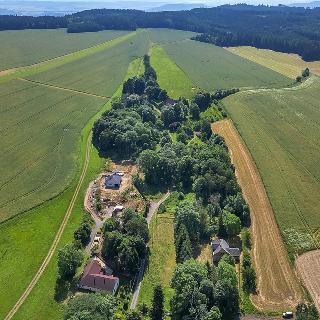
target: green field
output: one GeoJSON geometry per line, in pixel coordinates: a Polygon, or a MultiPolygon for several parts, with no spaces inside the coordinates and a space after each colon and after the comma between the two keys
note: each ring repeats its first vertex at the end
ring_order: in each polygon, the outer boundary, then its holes
{"type": "Polygon", "coordinates": [[[314,244],[312,237],[319,241],[320,216],[318,213],[320,209],[320,169],[319,165],[320,143],[320,112],[319,108],[320,94],[320,78],[312,77],[299,87],[288,89],[245,92],[231,96],[224,100],[224,104],[255,160],[262,178],[275,213],[277,222],[289,248],[289,253],[299,253],[312,248],[314,244]]]}
{"type": "Polygon", "coordinates": [[[164,44],[173,42],[180,42],[192,38],[190,37],[195,37],[196,33],[186,31],[167,29],[150,29],[148,30],[150,41],[154,43],[164,44]]]}
{"type": "MultiPolygon", "coordinates": [[[[20,215],[0,225],[0,254],[2,258],[0,262],[1,270],[6,270],[0,273],[0,298],[2,302],[0,306],[0,318],[3,318],[19,297],[26,286],[33,276],[48,251],[72,196],[81,167],[78,165],[75,178],[68,188],[61,195],[24,215],[20,215]],[[16,285],[10,287],[6,285],[14,276],[17,280],[16,285]],[[17,276],[15,270],[20,270],[17,276]],[[20,265],[23,260],[23,269],[20,265]]],[[[14,319],[61,319],[62,305],[55,302],[53,297],[55,281],[57,276],[56,263],[56,254],[44,274],[28,299],[16,315],[14,319]]],[[[70,219],[60,243],[59,247],[72,240],[74,231],[81,222],[83,209],[83,197],[88,184],[98,172],[103,162],[98,156],[96,150],[92,149],[88,171],[70,219]]],[[[85,145],[94,120],[102,112],[110,107],[110,100],[87,124],[81,132],[79,161],[84,158],[85,145]]],[[[127,77],[143,73],[141,59],[136,59],[131,63],[127,72],[127,77]]],[[[121,93],[121,85],[114,95],[118,97],[121,93]]]]}
{"type": "Polygon", "coordinates": [[[154,46],[151,51],[151,63],[157,74],[158,81],[160,86],[167,91],[169,96],[174,99],[178,99],[180,97],[191,98],[197,90],[194,86],[190,80],[186,75],[168,56],[162,47],[158,46],[154,46]]]}
{"type": "Polygon", "coordinates": [[[252,87],[284,87],[292,83],[292,80],[280,74],[262,66],[233,54],[222,48],[209,44],[188,40],[167,44],[164,48],[169,56],[187,75],[196,86],[208,91],[212,91],[215,89],[220,89],[252,87]]]}
{"type": "Polygon", "coordinates": [[[2,31],[0,33],[0,70],[29,65],[70,53],[92,46],[99,44],[125,34],[127,33],[123,31],[104,31],[93,33],[83,33],[75,34],[67,33],[65,29],[60,29],[56,30],[36,30],[2,31]]]}
{"type": "Polygon", "coordinates": [[[46,200],[59,193],[71,181],[75,171],[75,160],[77,149],[75,142],[78,138],[81,130],[91,116],[97,113],[106,100],[99,98],[82,95],[47,87],[43,87],[18,80],[14,80],[0,85],[0,108],[1,112],[0,127],[2,138],[0,144],[2,151],[0,157],[1,166],[0,171],[0,222],[18,213],[28,209],[46,200]]]}
{"type": "Polygon", "coordinates": [[[36,81],[60,87],[82,91],[104,96],[111,96],[123,79],[130,61],[145,54],[148,50],[149,43],[147,38],[145,32],[140,32],[135,36],[103,51],[91,55],[81,59],[58,67],[29,77],[28,78],[36,81]]]}

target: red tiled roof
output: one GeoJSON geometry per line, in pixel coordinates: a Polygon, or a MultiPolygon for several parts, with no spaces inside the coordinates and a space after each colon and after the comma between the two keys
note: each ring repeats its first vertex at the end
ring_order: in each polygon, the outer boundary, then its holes
{"type": "Polygon", "coordinates": [[[107,275],[104,274],[103,270],[98,261],[94,260],[92,260],[85,268],[84,272],[80,281],[80,287],[86,287],[107,291],[113,293],[114,289],[116,286],[119,280],[118,278],[113,276],[107,275]]]}

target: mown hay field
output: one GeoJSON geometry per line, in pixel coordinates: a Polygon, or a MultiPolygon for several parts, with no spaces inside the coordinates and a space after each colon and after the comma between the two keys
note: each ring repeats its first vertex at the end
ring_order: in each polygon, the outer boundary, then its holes
{"type": "Polygon", "coordinates": [[[242,47],[230,47],[225,49],[229,51],[244,58],[259,64],[267,68],[269,68],[286,76],[290,78],[294,79],[301,74],[301,71],[308,67],[313,74],[320,75],[320,61],[311,62],[307,62],[302,59],[299,55],[295,54],[290,54],[278,52],[266,49],[258,49],[254,47],[244,46],[242,47]]]}
{"type": "Polygon", "coordinates": [[[312,77],[296,88],[277,90],[252,90],[231,96],[224,100],[224,104],[250,151],[260,172],[276,217],[277,222],[289,250],[290,257],[316,247],[319,238],[320,218],[319,212],[320,208],[320,169],[319,164],[320,142],[320,111],[319,107],[320,95],[320,78],[312,77]]]}
{"type": "Polygon", "coordinates": [[[205,90],[212,91],[216,89],[240,88],[251,87],[284,87],[292,83],[291,79],[267,68],[231,53],[224,49],[213,45],[190,40],[167,44],[164,48],[169,56],[187,75],[195,85],[205,90]]]}
{"type": "Polygon", "coordinates": [[[30,30],[8,31],[0,31],[0,70],[19,67],[29,65],[60,56],[102,43],[125,34],[128,32],[120,31],[104,31],[92,33],[83,33],[75,34],[67,33],[65,29],[59,29],[55,30],[30,30]]]}
{"type": "Polygon", "coordinates": [[[74,61],[44,72],[34,75],[28,77],[28,79],[39,82],[68,89],[87,92],[94,94],[110,97],[124,77],[130,61],[145,54],[148,50],[149,42],[145,32],[139,32],[134,36],[105,50],[88,56],[79,60],[74,61]]]}
{"type": "Polygon", "coordinates": [[[251,223],[251,233],[253,241],[252,253],[255,270],[257,274],[257,293],[251,296],[255,306],[260,310],[271,312],[289,310],[295,307],[302,300],[302,291],[298,280],[291,267],[285,247],[275,220],[274,214],[259,173],[253,159],[243,141],[232,123],[230,119],[216,122],[212,125],[214,131],[224,138],[231,154],[232,162],[235,166],[237,179],[250,209],[251,223]]]}
{"type": "MultiPolygon", "coordinates": [[[[0,275],[0,298],[2,302],[0,306],[0,319],[4,317],[17,300],[32,278],[48,251],[53,239],[71,199],[81,167],[80,163],[76,168],[75,178],[64,192],[57,197],[30,211],[0,224],[0,267],[2,271],[0,275]],[[7,287],[7,284],[12,278],[16,278],[16,285],[7,287]]],[[[40,280],[30,295],[13,319],[62,319],[63,306],[54,300],[54,289],[57,276],[56,257],[56,252],[40,280]]],[[[89,183],[99,171],[103,162],[96,150],[92,148],[88,171],[84,181],[73,211],[65,231],[59,244],[59,248],[73,239],[73,233],[81,222],[83,209],[83,198],[89,183]]],[[[83,161],[86,143],[90,131],[94,121],[102,112],[110,108],[111,99],[104,106],[99,108],[99,112],[89,121],[79,135],[80,145],[78,154],[79,162],[83,161]]],[[[126,78],[143,73],[142,59],[135,59],[128,68],[126,78]]],[[[113,97],[120,96],[122,88],[120,84],[113,97]]]]}
{"type": "Polygon", "coordinates": [[[151,63],[157,74],[158,81],[160,86],[167,91],[169,96],[174,99],[178,99],[180,97],[190,98],[197,92],[197,88],[195,88],[191,81],[181,69],[171,60],[162,47],[158,46],[154,46],[151,51],[151,63]]]}

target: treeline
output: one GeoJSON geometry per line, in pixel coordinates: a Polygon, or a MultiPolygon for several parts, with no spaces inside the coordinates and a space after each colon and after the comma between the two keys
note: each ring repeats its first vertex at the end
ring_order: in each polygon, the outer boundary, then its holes
{"type": "Polygon", "coordinates": [[[318,41],[301,38],[294,35],[280,37],[271,33],[265,35],[255,32],[247,33],[214,31],[211,33],[206,33],[195,36],[193,39],[201,42],[211,43],[222,47],[235,46],[252,46],[261,49],[269,49],[280,52],[289,53],[294,53],[298,54],[306,61],[320,60],[320,42],[318,41]]]}
{"type": "MultiPolygon", "coordinates": [[[[170,134],[174,132],[177,134],[177,140],[184,143],[191,140],[196,136],[203,141],[210,139],[212,133],[209,121],[200,119],[200,112],[203,111],[216,101],[230,94],[237,92],[239,89],[225,90],[220,90],[212,94],[200,92],[195,95],[194,99],[190,102],[185,99],[173,100],[168,97],[167,92],[159,87],[156,74],[150,63],[149,56],[145,56],[144,61],[145,71],[143,76],[131,78],[124,83],[121,97],[113,102],[111,110],[105,112],[99,120],[95,122],[93,129],[93,143],[102,155],[106,155],[120,159],[136,159],[141,152],[145,150],[153,150],[159,143],[162,147],[168,142],[172,141],[170,134]]],[[[168,181],[175,179],[173,175],[167,177],[168,181]]],[[[162,178],[156,178],[162,180],[162,178]]]]}
{"type": "Polygon", "coordinates": [[[120,30],[135,30],[139,28],[167,28],[204,33],[194,39],[211,43],[221,46],[232,46],[247,45],[279,51],[299,54],[306,60],[315,60],[320,58],[320,35],[318,24],[320,17],[320,8],[309,9],[280,6],[275,7],[263,6],[235,5],[226,5],[215,8],[204,8],[187,11],[163,12],[145,12],[137,10],[121,10],[99,9],[89,10],[62,17],[34,17],[0,16],[0,30],[18,29],[63,28],[68,28],[68,32],[92,32],[109,29],[120,30]]]}

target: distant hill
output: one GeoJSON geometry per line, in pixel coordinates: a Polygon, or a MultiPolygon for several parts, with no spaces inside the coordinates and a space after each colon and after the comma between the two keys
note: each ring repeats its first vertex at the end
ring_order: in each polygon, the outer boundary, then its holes
{"type": "Polygon", "coordinates": [[[176,4],[166,4],[146,10],[146,11],[153,12],[172,11],[176,11],[191,10],[197,8],[208,8],[208,6],[204,4],[198,3],[178,3],[176,4]]]}
{"type": "Polygon", "coordinates": [[[312,1],[314,2],[300,3],[294,3],[289,6],[298,7],[311,8],[315,8],[320,7],[320,1],[312,1]]]}

